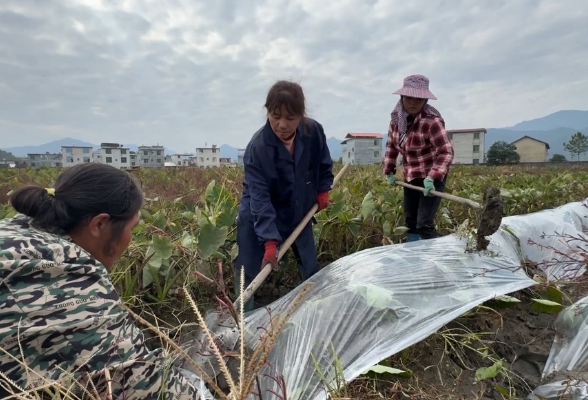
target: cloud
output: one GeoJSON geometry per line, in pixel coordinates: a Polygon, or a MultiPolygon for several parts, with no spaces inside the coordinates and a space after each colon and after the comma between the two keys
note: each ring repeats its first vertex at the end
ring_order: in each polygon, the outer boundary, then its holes
{"type": "Polygon", "coordinates": [[[276,79],[292,79],[303,84],[310,114],[324,124],[328,136],[342,137],[349,131],[385,131],[391,110],[398,98],[392,95],[407,74],[422,73],[431,78],[431,89],[440,99],[433,104],[444,114],[448,128],[508,126],[562,109],[586,108],[588,88],[588,50],[586,45],[588,10],[584,0],[565,0],[559,5],[547,0],[531,0],[482,2],[474,0],[449,1],[347,0],[317,2],[313,0],[217,1],[191,0],[73,0],[33,2],[2,0],[0,7],[0,133],[3,147],[36,144],[68,136],[95,143],[110,141],[143,144],[158,142],[182,152],[209,143],[243,146],[265,120],[262,106],[268,89],[276,79]]]}

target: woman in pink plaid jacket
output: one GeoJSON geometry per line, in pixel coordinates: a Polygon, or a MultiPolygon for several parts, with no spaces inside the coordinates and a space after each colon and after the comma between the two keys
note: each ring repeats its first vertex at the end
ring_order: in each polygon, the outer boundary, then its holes
{"type": "Polygon", "coordinates": [[[412,75],[405,78],[403,87],[394,93],[402,96],[391,115],[383,169],[389,183],[394,184],[397,179],[395,175],[398,155],[402,155],[402,162],[405,180],[412,185],[424,187],[425,194],[409,189],[404,189],[404,199],[403,206],[408,233],[408,242],[438,237],[434,221],[441,198],[429,196],[430,190],[444,191],[450,166],[454,157],[454,150],[445,128],[445,123],[439,111],[427,104],[429,99],[437,99],[429,89],[429,79],[422,75],[412,75]]]}

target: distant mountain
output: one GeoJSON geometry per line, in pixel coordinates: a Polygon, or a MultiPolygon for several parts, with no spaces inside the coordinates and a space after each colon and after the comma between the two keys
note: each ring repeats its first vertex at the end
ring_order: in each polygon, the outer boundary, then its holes
{"type": "MultiPolygon", "coordinates": [[[[513,131],[546,131],[561,128],[568,128],[575,129],[576,131],[583,129],[588,126],[588,111],[572,110],[562,110],[541,118],[521,122],[512,127],[504,128],[513,131]]],[[[584,134],[588,134],[585,130],[584,134]]]]}
{"type": "Polygon", "coordinates": [[[337,160],[342,157],[342,144],[341,146],[342,139],[338,139],[333,137],[327,139],[327,145],[329,149],[329,151],[333,160],[337,160]]]}
{"type": "MultiPolygon", "coordinates": [[[[3,149],[10,152],[17,157],[26,157],[30,153],[43,153],[47,152],[52,153],[57,153],[61,152],[61,146],[82,146],[93,147],[95,150],[101,147],[98,145],[71,138],[66,138],[54,141],[40,145],[32,146],[22,146],[3,149]]],[[[137,151],[138,146],[134,144],[126,144],[123,146],[127,147],[132,151],[137,151]]],[[[166,154],[178,154],[173,150],[166,148],[165,149],[166,154]]]]}
{"type": "Polygon", "coordinates": [[[229,145],[225,144],[220,146],[220,157],[223,158],[231,158],[232,162],[236,162],[238,157],[238,149],[229,145]]]}
{"type": "Polygon", "coordinates": [[[54,141],[40,145],[32,146],[23,146],[8,148],[4,150],[9,151],[13,154],[18,157],[26,157],[28,153],[43,153],[47,152],[52,153],[61,153],[61,146],[83,146],[100,147],[93,144],[76,139],[70,138],[66,138],[54,141]]]}

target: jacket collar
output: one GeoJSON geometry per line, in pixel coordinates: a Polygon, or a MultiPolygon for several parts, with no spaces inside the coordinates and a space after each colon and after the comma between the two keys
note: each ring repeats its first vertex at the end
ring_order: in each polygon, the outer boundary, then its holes
{"type": "MultiPolygon", "coordinates": [[[[292,155],[287,151],[286,147],[273,131],[269,122],[268,118],[265,125],[263,129],[263,136],[266,144],[272,146],[277,147],[278,151],[278,156],[283,159],[290,161],[292,161],[292,155]]],[[[305,132],[304,131],[303,121],[302,119],[296,130],[296,135],[294,139],[294,161],[297,165],[303,152],[304,146],[302,136],[305,132]]]]}

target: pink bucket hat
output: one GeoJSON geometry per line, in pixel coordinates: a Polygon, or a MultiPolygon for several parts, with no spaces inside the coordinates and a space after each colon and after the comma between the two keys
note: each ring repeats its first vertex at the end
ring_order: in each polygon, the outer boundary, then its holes
{"type": "Polygon", "coordinates": [[[410,97],[425,99],[432,99],[437,100],[436,96],[429,90],[429,79],[422,75],[410,75],[404,79],[404,84],[402,88],[393,93],[394,94],[402,95],[410,97]]]}

